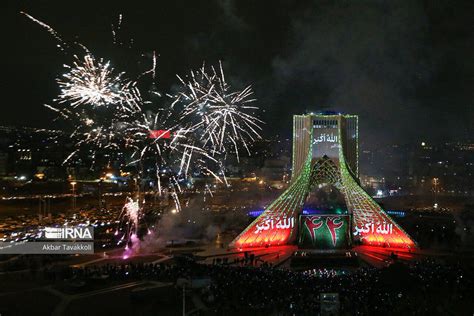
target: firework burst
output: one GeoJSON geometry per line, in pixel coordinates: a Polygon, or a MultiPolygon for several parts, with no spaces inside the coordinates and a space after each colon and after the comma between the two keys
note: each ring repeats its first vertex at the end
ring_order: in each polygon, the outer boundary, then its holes
{"type": "Polygon", "coordinates": [[[65,65],[68,71],[64,74],[57,81],[61,91],[57,100],[60,103],[67,103],[74,107],[81,105],[101,106],[112,105],[133,105],[140,103],[140,94],[136,86],[136,82],[123,79],[124,72],[116,74],[109,61],[105,62],[101,59],[97,60],[91,55],[87,53],[82,60],[75,56],[75,60],[72,66],[65,65]]]}
{"type": "Polygon", "coordinates": [[[253,114],[259,107],[250,105],[257,100],[253,96],[253,92],[250,85],[240,91],[233,91],[226,81],[221,62],[217,69],[212,66],[208,72],[204,65],[197,71],[192,71],[186,80],[178,76],[183,88],[174,96],[175,102],[184,104],[183,117],[195,122],[189,129],[200,134],[203,145],[209,147],[213,153],[228,152],[231,147],[238,157],[241,144],[249,154],[248,142],[260,138],[260,126],[263,122],[253,114]]]}

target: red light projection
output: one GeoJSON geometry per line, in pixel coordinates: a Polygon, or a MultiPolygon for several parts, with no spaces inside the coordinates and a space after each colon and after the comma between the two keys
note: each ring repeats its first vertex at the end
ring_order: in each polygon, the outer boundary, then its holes
{"type": "MultiPolygon", "coordinates": [[[[354,238],[358,239],[364,245],[388,247],[409,248],[416,248],[416,245],[408,235],[385,214],[386,218],[380,213],[372,218],[363,219],[359,218],[354,218],[354,228],[353,232],[354,238]]],[[[381,209],[379,212],[383,212],[381,209]]]]}
{"type": "Polygon", "coordinates": [[[336,244],[336,238],[337,236],[336,231],[339,229],[343,226],[343,222],[341,221],[340,217],[336,216],[331,216],[326,218],[326,225],[331,235],[331,237],[334,247],[336,244]]]}
{"type": "Polygon", "coordinates": [[[315,240],[315,230],[317,230],[323,225],[323,221],[322,221],[320,216],[310,216],[304,218],[305,224],[306,226],[309,230],[312,240],[315,240]]]}
{"type": "Polygon", "coordinates": [[[267,246],[274,246],[287,244],[290,236],[295,228],[295,224],[296,220],[295,217],[277,216],[260,216],[247,230],[243,232],[241,236],[235,243],[235,247],[240,248],[267,246]]]}

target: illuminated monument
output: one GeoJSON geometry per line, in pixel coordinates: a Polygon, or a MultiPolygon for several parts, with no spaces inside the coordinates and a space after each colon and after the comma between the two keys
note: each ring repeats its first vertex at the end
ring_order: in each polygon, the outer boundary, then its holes
{"type": "MultiPolygon", "coordinates": [[[[293,151],[292,180],[287,190],[272,203],[230,244],[234,247],[241,248],[282,245],[298,243],[302,248],[310,244],[331,245],[335,248],[348,247],[353,241],[366,245],[402,248],[416,248],[415,243],[402,228],[393,221],[385,212],[361,187],[358,180],[358,116],[329,113],[297,115],[293,117],[293,151]],[[336,211],[308,212],[307,207],[319,191],[330,190],[331,194],[338,194],[344,206],[336,211]]],[[[321,199],[316,203],[321,206],[321,199]]]]}

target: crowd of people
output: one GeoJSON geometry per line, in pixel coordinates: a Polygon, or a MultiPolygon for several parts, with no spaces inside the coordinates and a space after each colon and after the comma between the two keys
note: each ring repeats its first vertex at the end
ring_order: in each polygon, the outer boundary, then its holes
{"type": "Polygon", "coordinates": [[[320,269],[313,268],[315,269],[310,269],[302,272],[306,275],[309,276],[314,276],[322,278],[334,277],[338,275],[347,273],[349,273],[342,269],[334,269],[318,268],[320,269]]]}
{"type": "Polygon", "coordinates": [[[299,272],[268,267],[205,265],[188,260],[171,265],[163,264],[137,264],[93,266],[72,270],[69,276],[74,279],[86,279],[101,276],[114,280],[154,280],[174,282],[179,278],[193,279],[200,278],[209,278],[212,282],[205,290],[201,290],[201,297],[208,307],[217,314],[231,313],[273,313],[287,315],[314,315],[321,307],[319,294],[324,293],[339,293],[340,314],[371,314],[377,312],[392,314],[410,312],[442,314],[455,308],[471,308],[469,299],[473,294],[472,272],[458,265],[439,264],[432,261],[424,261],[410,265],[396,264],[386,269],[362,268],[350,273],[340,273],[330,270],[325,271],[299,272]]]}

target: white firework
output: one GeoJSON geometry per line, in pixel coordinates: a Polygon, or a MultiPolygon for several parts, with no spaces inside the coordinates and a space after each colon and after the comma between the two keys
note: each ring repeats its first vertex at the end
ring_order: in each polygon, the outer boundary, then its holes
{"type": "Polygon", "coordinates": [[[140,102],[140,94],[136,86],[136,82],[131,81],[123,78],[125,72],[116,73],[110,65],[109,61],[104,62],[103,59],[97,60],[90,54],[86,54],[83,59],[79,59],[76,55],[72,66],[64,65],[69,70],[64,74],[57,81],[61,91],[57,100],[60,103],[67,103],[74,107],[81,105],[101,106],[110,105],[134,105],[140,102]]]}
{"type": "MultiPolygon", "coordinates": [[[[119,216],[120,222],[120,226],[125,230],[123,234],[118,243],[119,244],[125,241],[126,243],[126,249],[128,249],[128,242],[132,237],[137,235],[138,226],[141,215],[141,208],[138,200],[134,200],[128,197],[127,200],[119,216]]],[[[118,234],[118,231],[115,233],[118,234]]]]}
{"type": "Polygon", "coordinates": [[[260,138],[260,133],[262,121],[253,114],[259,108],[250,104],[257,100],[252,97],[253,93],[250,85],[241,91],[232,91],[230,85],[226,82],[221,62],[219,68],[211,67],[209,74],[206,70],[204,65],[197,71],[191,71],[187,81],[178,76],[178,78],[182,84],[182,89],[175,97],[175,102],[184,104],[182,116],[194,122],[190,129],[201,134],[200,139],[214,152],[226,152],[233,148],[238,158],[241,144],[249,154],[248,142],[260,138]]]}

